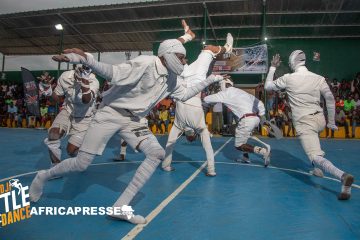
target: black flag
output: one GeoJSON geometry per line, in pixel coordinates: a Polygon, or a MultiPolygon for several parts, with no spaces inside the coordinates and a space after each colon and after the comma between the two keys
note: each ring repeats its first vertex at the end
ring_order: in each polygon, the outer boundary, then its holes
{"type": "Polygon", "coordinates": [[[28,112],[38,117],[40,117],[39,101],[38,90],[38,89],[35,78],[30,71],[25,68],[21,67],[21,73],[23,81],[24,87],[24,91],[25,101],[27,106],[28,112]]]}

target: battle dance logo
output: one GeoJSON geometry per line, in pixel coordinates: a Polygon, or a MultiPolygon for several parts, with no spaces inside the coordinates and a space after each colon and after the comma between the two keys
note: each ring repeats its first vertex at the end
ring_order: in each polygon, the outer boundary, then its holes
{"type": "Polygon", "coordinates": [[[18,179],[12,179],[4,184],[0,184],[0,211],[1,217],[0,221],[1,227],[3,227],[20,221],[31,218],[30,209],[30,201],[28,200],[29,196],[28,190],[29,190],[28,186],[22,186],[18,179]]]}

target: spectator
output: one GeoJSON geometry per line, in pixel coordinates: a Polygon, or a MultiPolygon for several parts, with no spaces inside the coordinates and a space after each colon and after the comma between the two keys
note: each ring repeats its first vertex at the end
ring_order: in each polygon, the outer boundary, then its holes
{"type": "Polygon", "coordinates": [[[356,107],[356,103],[353,99],[353,97],[350,93],[347,98],[344,102],[344,111],[347,116],[352,110],[354,110],[356,107]]]}
{"type": "Polygon", "coordinates": [[[7,105],[5,103],[4,99],[0,99],[0,125],[1,127],[5,127],[6,126],[7,114],[7,105]]]}
{"type": "Polygon", "coordinates": [[[151,130],[157,123],[158,121],[158,111],[156,107],[154,107],[150,112],[148,116],[147,115],[148,123],[148,124],[151,130]]]}
{"type": "MultiPolygon", "coordinates": [[[[348,127],[349,127],[348,123],[346,121],[346,116],[344,112],[340,107],[336,107],[335,118],[335,122],[338,127],[345,127],[345,129],[346,137],[349,138],[349,131],[348,127]]],[[[332,138],[334,138],[334,130],[332,130],[332,138]]]]}
{"type": "Polygon", "coordinates": [[[213,124],[212,129],[214,134],[221,134],[222,126],[223,128],[223,108],[222,103],[216,103],[213,107],[212,116],[212,120],[213,124]]]}
{"type": "Polygon", "coordinates": [[[14,105],[12,101],[11,101],[9,105],[8,106],[8,111],[7,109],[8,117],[10,120],[10,127],[12,127],[15,120],[15,118],[17,114],[18,110],[16,106],[14,105]]]}
{"type": "Polygon", "coordinates": [[[292,132],[292,135],[295,136],[295,129],[293,125],[292,119],[292,115],[291,108],[288,106],[285,107],[284,116],[283,131],[284,137],[285,135],[285,125],[289,126],[288,127],[288,129],[286,135],[288,137],[290,136],[290,132],[292,132]]]}
{"type": "Polygon", "coordinates": [[[173,103],[172,99],[169,97],[167,97],[161,101],[160,104],[161,106],[165,106],[166,109],[169,109],[171,103],[173,103]]]}
{"type": "Polygon", "coordinates": [[[48,108],[45,103],[42,103],[40,109],[40,119],[41,127],[44,128],[47,120],[48,114],[48,108]]]}
{"type": "Polygon", "coordinates": [[[340,96],[336,96],[335,100],[336,102],[335,101],[335,106],[338,107],[343,108],[344,106],[344,102],[341,98],[340,100],[340,96]]]}
{"type": "Polygon", "coordinates": [[[168,132],[169,118],[169,114],[168,110],[167,110],[165,105],[161,105],[160,108],[160,110],[158,122],[158,127],[162,133],[163,135],[166,132],[168,132]],[[165,130],[163,133],[162,129],[162,126],[160,125],[164,124],[165,126],[165,130]]]}
{"type": "Polygon", "coordinates": [[[272,118],[270,116],[270,112],[273,108],[273,104],[275,103],[275,93],[273,92],[267,92],[266,97],[266,109],[268,113],[268,118],[272,118]]]}
{"type": "Polygon", "coordinates": [[[357,109],[352,111],[351,121],[352,127],[352,138],[356,137],[355,136],[356,128],[358,126],[360,126],[360,109],[357,109]]]}
{"type": "Polygon", "coordinates": [[[231,126],[232,124],[233,126],[234,115],[232,111],[228,108],[226,106],[227,120],[227,125],[231,126]]]}
{"type": "Polygon", "coordinates": [[[168,112],[169,110],[170,123],[173,123],[175,118],[175,104],[172,102],[170,105],[169,109],[168,112]]]}
{"type": "Polygon", "coordinates": [[[355,93],[354,100],[355,104],[355,108],[358,109],[360,108],[360,104],[359,93],[355,93]]]}
{"type": "Polygon", "coordinates": [[[352,94],[359,93],[360,87],[360,72],[358,73],[357,74],[356,78],[354,78],[351,82],[351,92],[352,94]]]}

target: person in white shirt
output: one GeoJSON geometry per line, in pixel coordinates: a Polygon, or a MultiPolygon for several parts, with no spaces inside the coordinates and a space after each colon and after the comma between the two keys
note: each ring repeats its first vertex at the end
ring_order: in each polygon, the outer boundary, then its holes
{"type": "Polygon", "coordinates": [[[279,54],[274,55],[265,84],[266,91],[275,91],[284,90],[287,92],[290,106],[292,110],[293,123],[300,140],[302,147],[313,165],[322,169],[341,180],[342,184],[341,192],[337,199],[342,200],[346,200],[350,198],[351,194],[351,186],[354,180],[353,176],[344,172],[336,167],[328,160],[324,157],[325,153],[321,148],[318,134],[325,128],[326,123],[322,108],[320,106],[320,96],[325,97],[328,119],[327,127],[336,131],[335,118],[335,102],[334,97],[330,90],[328,85],[323,77],[309,71],[305,66],[305,62],[306,58],[305,53],[301,50],[294,50],[289,57],[289,65],[293,73],[284,75],[273,81],[274,74],[277,68],[281,63],[279,54]]]}
{"type": "Polygon", "coordinates": [[[261,141],[256,137],[252,135],[253,130],[258,127],[261,118],[262,124],[265,120],[265,108],[263,103],[252,95],[240,89],[233,87],[233,82],[228,79],[221,82],[221,91],[215,94],[205,97],[204,100],[207,103],[224,103],[239,119],[239,121],[235,133],[235,148],[243,152],[242,162],[246,163],[250,163],[248,153],[255,153],[261,155],[264,160],[264,166],[267,167],[270,162],[270,153],[271,149],[269,145],[261,141]],[[249,138],[251,138],[265,146],[265,148],[257,146],[253,146],[247,143],[249,138]]]}
{"type": "MultiPolygon", "coordinates": [[[[194,135],[199,135],[207,158],[207,176],[216,176],[214,161],[214,155],[212,145],[211,146],[210,134],[205,123],[205,118],[201,100],[201,93],[198,94],[185,102],[177,101],[176,106],[175,119],[168,138],[165,151],[165,158],[162,164],[163,170],[168,171],[176,170],[171,166],[172,158],[172,153],[177,139],[185,132],[187,139],[195,139],[194,135]]],[[[191,87],[205,80],[209,71],[209,68],[215,56],[215,52],[210,51],[207,46],[201,53],[196,61],[189,65],[185,65],[183,73],[178,77],[178,81],[182,81],[185,87],[191,87]]],[[[232,35],[228,32],[226,43],[217,54],[228,53],[232,52],[233,39],[232,35]]]]}
{"type": "Polygon", "coordinates": [[[44,141],[49,150],[50,158],[53,166],[61,161],[61,140],[65,135],[69,135],[67,150],[68,155],[74,157],[77,153],[79,148],[83,141],[84,136],[94,114],[95,101],[99,90],[99,83],[94,74],[91,73],[91,69],[86,66],[77,66],[75,70],[66,71],[59,77],[56,88],[52,91],[51,83],[53,79],[45,72],[40,78],[39,89],[41,95],[50,96],[56,101],[60,103],[60,98],[64,97],[64,107],[56,117],[48,131],[48,136],[44,141]]]}
{"type": "MultiPolygon", "coordinates": [[[[74,63],[79,62],[90,67],[97,73],[107,79],[111,80],[111,88],[103,94],[102,102],[92,121],[76,158],[70,158],[61,162],[51,169],[39,171],[32,183],[29,192],[30,201],[38,201],[41,197],[44,185],[48,179],[55,175],[61,175],[73,171],[85,171],[97,154],[101,155],[109,139],[116,133],[120,131],[121,137],[133,148],[145,153],[145,159],[138,168],[132,180],[113,206],[117,209],[126,208],[137,193],[153,174],[157,167],[164,158],[165,152],[155,137],[150,131],[147,126],[140,122],[141,118],[145,117],[153,107],[166,97],[170,95],[179,101],[186,101],[200,92],[210,84],[223,80],[222,76],[213,75],[191,88],[186,88],[177,81],[177,76],[182,73],[185,62],[186,51],[182,44],[190,40],[195,36],[183,21],[185,33],[182,37],[163,41],[159,47],[158,56],[148,56],[142,55],[118,65],[112,65],[96,61],[90,53],[86,53],[79,49],[68,49],[64,51],[65,55],[53,56],[54,60],[74,63]]],[[[110,216],[119,220],[129,221],[134,224],[146,224],[146,219],[140,215],[135,215],[128,218],[123,212],[115,211],[110,216]]]]}

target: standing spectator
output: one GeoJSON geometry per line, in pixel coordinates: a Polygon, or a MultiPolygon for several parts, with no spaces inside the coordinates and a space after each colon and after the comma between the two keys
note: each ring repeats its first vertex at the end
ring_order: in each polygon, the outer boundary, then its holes
{"type": "Polygon", "coordinates": [[[9,120],[10,118],[10,127],[12,127],[15,120],[15,118],[17,114],[18,110],[16,106],[14,105],[12,101],[11,101],[9,105],[8,106],[8,111],[7,109],[8,115],[9,120]]]}
{"type": "Polygon", "coordinates": [[[165,105],[161,105],[160,108],[159,118],[158,123],[158,127],[162,133],[163,135],[166,132],[168,132],[169,118],[169,114],[168,110],[167,110],[165,105]],[[162,126],[160,125],[164,124],[165,126],[165,131],[162,131],[162,126]]]}
{"type": "Polygon", "coordinates": [[[360,109],[355,109],[357,110],[353,110],[352,113],[351,123],[352,125],[352,138],[356,137],[355,136],[356,128],[358,126],[360,126],[360,109]]]}
{"type": "MultiPolygon", "coordinates": [[[[335,118],[335,122],[337,126],[344,126],[345,128],[346,137],[349,138],[349,131],[348,127],[349,127],[348,123],[346,121],[346,116],[344,112],[340,107],[336,107],[335,118]]],[[[334,130],[332,130],[332,138],[334,138],[334,130]]]]}
{"type": "Polygon", "coordinates": [[[358,109],[360,108],[360,104],[359,93],[355,93],[354,100],[355,104],[355,108],[358,109]]]}
{"type": "Polygon", "coordinates": [[[221,134],[221,132],[223,125],[223,108],[222,103],[216,103],[213,107],[212,118],[213,124],[212,129],[214,134],[221,134]]]}
{"type": "Polygon", "coordinates": [[[356,108],[356,104],[354,100],[353,101],[353,97],[350,93],[347,98],[344,102],[344,111],[346,115],[347,115],[353,110],[356,108]]]}
{"type": "Polygon", "coordinates": [[[227,125],[232,126],[233,124],[234,115],[232,111],[227,107],[226,106],[227,120],[227,125]]]}

